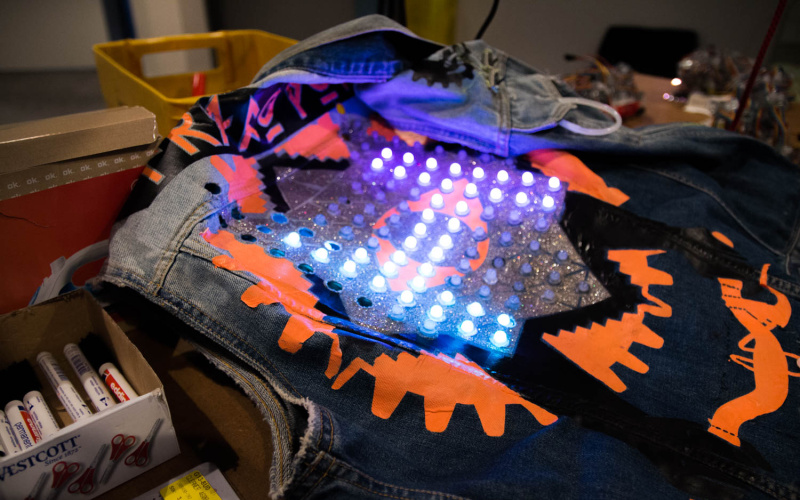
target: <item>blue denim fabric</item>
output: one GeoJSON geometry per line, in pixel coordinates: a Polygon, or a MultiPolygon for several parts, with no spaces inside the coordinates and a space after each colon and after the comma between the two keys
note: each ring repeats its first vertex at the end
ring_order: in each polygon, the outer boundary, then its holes
{"type": "Polygon", "coordinates": [[[262,410],[274,434],[272,496],[294,498],[799,498],[800,453],[798,365],[800,322],[800,171],[763,145],[745,137],[688,124],[621,130],[602,137],[579,136],[557,125],[563,118],[589,128],[606,128],[609,120],[591,109],[564,104],[559,97],[569,95],[562,84],[477,41],[447,49],[420,39],[386,19],[368,16],[294,46],[266,65],[251,86],[213,100],[203,99],[184,119],[195,135],[173,133],[152,167],[167,176],[157,185],[143,179],[113,239],[104,279],[133,289],[197,329],[203,352],[242,386],[262,410]],[[515,358],[498,362],[472,350],[464,353],[474,363],[357,326],[316,309],[321,318],[303,338],[297,309],[289,301],[246,305],[242,298],[266,277],[219,263],[227,254],[207,238],[231,227],[254,186],[222,174],[218,163],[257,158],[263,178],[298,160],[278,150],[315,118],[330,116],[336,103],[350,111],[368,108],[399,129],[505,156],[552,148],[572,152],[608,185],[630,197],[619,208],[581,194],[570,194],[562,226],[613,297],[609,301],[562,315],[529,321],[515,358]],[[267,119],[257,125],[251,108],[265,110],[278,90],[299,99],[342,82],[355,87],[334,87],[340,96],[298,122],[289,101],[274,100],[279,129],[267,119]],[[471,399],[470,388],[484,390],[497,400],[471,399]],[[452,392],[436,391],[453,377],[461,381],[452,392]],[[539,408],[558,418],[546,423],[531,408],[539,408]],[[618,326],[640,316],[635,331],[618,326]],[[758,388],[758,404],[745,402],[758,388]]]}

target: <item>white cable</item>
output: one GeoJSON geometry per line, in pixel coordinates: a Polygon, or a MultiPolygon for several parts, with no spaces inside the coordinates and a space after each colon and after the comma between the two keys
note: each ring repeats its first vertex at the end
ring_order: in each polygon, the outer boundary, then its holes
{"type": "Polygon", "coordinates": [[[608,127],[600,129],[586,128],[564,119],[558,122],[558,125],[574,133],[591,136],[599,136],[611,134],[619,129],[622,125],[622,117],[614,108],[606,104],[584,98],[576,97],[565,97],[559,99],[559,102],[570,104],[581,105],[594,108],[604,112],[609,115],[614,119],[614,124],[608,127]]]}

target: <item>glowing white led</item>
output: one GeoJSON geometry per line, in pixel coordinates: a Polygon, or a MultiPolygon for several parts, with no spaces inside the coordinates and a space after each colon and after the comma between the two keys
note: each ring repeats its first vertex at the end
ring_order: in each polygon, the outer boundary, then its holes
{"type": "Polygon", "coordinates": [[[465,216],[469,214],[469,207],[467,203],[462,200],[457,202],[455,209],[455,213],[460,216],[465,216]]]}
{"type": "Polygon", "coordinates": [[[453,243],[452,239],[450,235],[445,234],[440,237],[438,242],[439,246],[440,246],[445,249],[449,249],[453,247],[453,243]]]}
{"type": "Polygon", "coordinates": [[[503,196],[502,191],[498,188],[494,188],[490,190],[489,199],[494,203],[498,203],[503,200],[503,196]]]}
{"type": "Polygon", "coordinates": [[[313,258],[319,262],[326,263],[329,261],[329,258],[327,249],[323,248],[317,248],[313,253],[313,258]]]}
{"type": "Polygon", "coordinates": [[[383,265],[381,269],[382,274],[389,277],[394,277],[397,273],[397,265],[390,261],[386,261],[383,265]]]}
{"type": "Polygon", "coordinates": [[[452,163],[449,168],[449,171],[451,175],[456,176],[460,176],[462,172],[462,168],[460,164],[458,163],[452,163]]]}
{"type": "Polygon", "coordinates": [[[404,241],[403,246],[408,250],[412,250],[416,249],[418,241],[416,240],[418,239],[413,236],[408,236],[404,241]]]}
{"type": "Polygon", "coordinates": [[[477,196],[478,195],[478,191],[477,186],[473,183],[468,183],[465,188],[465,189],[464,193],[467,198],[473,198],[477,196]]]}
{"type": "Polygon", "coordinates": [[[484,316],[485,312],[483,306],[477,302],[471,302],[467,307],[467,311],[471,316],[476,317],[484,316]]]}
{"type": "Polygon", "coordinates": [[[542,198],[542,205],[543,209],[548,211],[553,209],[555,204],[555,200],[550,196],[546,195],[542,198]]]}
{"type": "Polygon", "coordinates": [[[490,341],[493,344],[498,347],[506,347],[510,344],[508,336],[506,332],[501,330],[499,330],[492,334],[490,341]]]}
{"type": "Polygon", "coordinates": [[[432,171],[436,170],[438,166],[438,161],[434,158],[431,157],[426,160],[426,168],[431,171],[432,171]]]}
{"type": "Polygon", "coordinates": [[[497,319],[498,323],[503,326],[505,327],[509,327],[513,325],[513,319],[507,314],[500,314],[497,319]]]}
{"type": "Polygon", "coordinates": [[[378,171],[383,169],[384,163],[382,159],[380,158],[374,158],[371,163],[371,168],[374,170],[378,171]]]}
{"type": "Polygon", "coordinates": [[[396,166],[393,173],[394,178],[400,180],[406,178],[407,174],[406,172],[406,168],[402,166],[396,166]]]}
{"type": "Polygon", "coordinates": [[[419,266],[418,271],[421,275],[427,277],[431,277],[435,275],[435,270],[431,263],[427,262],[425,262],[419,266]]]}
{"type": "Polygon", "coordinates": [[[453,191],[453,183],[451,179],[447,178],[445,178],[441,183],[440,187],[441,191],[445,193],[449,193],[453,191]]]}
{"type": "Polygon", "coordinates": [[[414,235],[419,238],[421,238],[425,236],[427,232],[427,226],[423,223],[422,222],[415,224],[415,225],[413,229],[414,235]]]}
{"type": "Polygon", "coordinates": [[[409,284],[412,289],[413,290],[418,293],[423,293],[426,289],[425,279],[421,276],[415,276],[410,282],[409,284]]]}
{"type": "Polygon", "coordinates": [[[301,243],[300,235],[296,232],[290,232],[283,240],[286,245],[293,248],[298,248],[302,246],[302,241],[301,243]]]}
{"type": "Polygon", "coordinates": [[[561,188],[561,184],[560,180],[556,177],[551,177],[548,181],[548,188],[553,191],[557,191],[561,188]]]}
{"type": "Polygon", "coordinates": [[[435,214],[433,210],[429,208],[425,208],[422,212],[421,218],[423,222],[427,223],[431,223],[434,222],[435,218],[435,214]]]}
{"type": "Polygon", "coordinates": [[[386,147],[381,150],[381,155],[384,159],[388,160],[388,159],[392,158],[393,154],[392,150],[390,148],[386,147]]]}
{"type": "Polygon", "coordinates": [[[498,182],[503,183],[507,182],[509,179],[509,175],[507,171],[505,170],[500,170],[497,174],[497,178],[498,182]]]}
{"type": "Polygon", "coordinates": [[[432,208],[437,209],[442,209],[444,206],[444,199],[442,195],[438,193],[435,193],[431,198],[430,204],[432,208]]]}
{"type": "Polygon", "coordinates": [[[480,167],[476,167],[473,171],[472,176],[477,180],[481,180],[485,178],[485,173],[484,169],[480,167]]]}
{"type": "Polygon", "coordinates": [[[523,186],[530,186],[534,184],[534,177],[532,173],[530,172],[524,172],[522,175],[522,182],[523,186]]]}
{"type": "Polygon", "coordinates": [[[355,250],[353,255],[353,259],[358,263],[363,264],[370,262],[368,251],[364,248],[360,247],[355,250]]]}
{"type": "Polygon", "coordinates": [[[447,306],[455,304],[455,298],[452,292],[445,290],[439,295],[438,299],[441,304],[447,306]]]}
{"type": "Polygon", "coordinates": [[[419,175],[418,180],[418,184],[422,186],[426,186],[430,185],[431,180],[431,176],[428,172],[424,172],[419,175]]]}
{"type": "Polygon", "coordinates": [[[442,306],[438,305],[433,305],[430,309],[428,313],[429,318],[435,321],[441,321],[444,317],[444,312],[442,306]]]}
{"type": "Polygon", "coordinates": [[[430,260],[437,263],[442,261],[444,257],[444,252],[442,248],[438,246],[434,246],[429,253],[429,256],[430,260]]]}
{"type": "Polygon", "coordinates": [[[459,219],[455,217],[448,219],[447,227],[449,232],[455,233],[461,230],[461,223],[459,219]]]}
{"type": "Polygon", "coordinates": [[[376,275],[372,280],[371,285],[373,289],[378,290],[382,290],[386,288],[386,281],[384,277],[379,275],[376,275]]]}
{"type": "Polygon", "coordinates": [[[470,337],[474,335],[477,331],[474,324],[472,320],[466,320],[461,323],[459,329],[461,334],[466,337],[470,337]]]}
{"type": "Polygon", "coordinates": [[[412,304],[414,301],[414,297],[413,293],[409,290],[404,290],[400,295],[398,299],[398,300],[401,304],[408,305],[412,304]]]}
{"type": "Polygon", "coordinates": [[[527,194],[523,192],[518,192],[515,197],[515,204],[518,206],[523,207],[528,205],[529,203],[529,198],[527,194]]]}
{"type": "Polygon", "coordinates": [[[357,267],[355,262],[351,260],[346,260],[341,268],[341,273],[347,277],[355,277],[357,274],[357,267]]]}
{"type": "Polygon", "coordinates": [[[412,153],[408,152],[403,155],[402,160],[406,165],[411,165],[414,161],[414,157],[412,153]]]}
{"type": "Polygon", "coordinates": [[[396,265],[404,266],[408,264],[408,259],[404,251],[398,250],[392,254],[391,259],[396,265]]]}

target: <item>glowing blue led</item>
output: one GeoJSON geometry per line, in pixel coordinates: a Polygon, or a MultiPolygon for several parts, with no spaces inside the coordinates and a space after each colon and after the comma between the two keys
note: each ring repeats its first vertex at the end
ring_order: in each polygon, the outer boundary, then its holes
{"type": "Polygon", "coordinates": [[[438,163],[436,159],[432,157],[429,157],[426,161],[426,168],[430,171],[435,171],[438,167],[438,163]]]}
{"type": "Polygon", "coordinates": [[[523,192],[518,192],[515,197],[515,204],[520,207],[524,207],[528,205],[530,201],[528,196],[527,193],[523,192]]]}
{"type": "Polygon", "coordinates": [[[442,195],[438,193],[435,193],[431,198],[430,204],[433,209],[442,209],[444,206],[444,199],[442,195]]]}
{"type": "Polygon", "coordinates": [[[425,208],[422,212],[421,218],[423,222],[427,223],[431,223],[434,222],[435,218],[435,214],[433,210],[429,208],[425,208]]]}
{"type": "Polygon", "coordinates": [[[425,279],[421,276],[415,276],[411,281],[410,279],[409,285],[414,292],[420,293],[424,293],[427,289],[425,279]]]}
{"type": "Polygon", "coordinates": [[[476,247],[474,246],[469,246],[465,251],[465,256],[469,258],[470,259],[476,259],[479,257],[479,253],[476,247]]]}
{"type": "Polygon", "coordinates": [[[363,227],[365,224],[365,219],[363,215],[361,214],[356,214],[353,218],[353,224],[359,227],[363,227]]]}
{"type": "Polygon", "coordinates": [[[436,332],[437,322],[427,317],[423,322],[419,329],[419,333],[424,337],[435,338],[439,335],[436,332]]]}
{"type": "Polygon", "coordinates": [[[486,285],[482,285],[479,289],[478,291],[478,295],[482,298],[486,298],[490,297],[491,293],[491,291],[490,287],[486,285]]]}
{"type": "Polygon", "coordinates": [[[500,240],[500,244],[503,246],[510,246],[513,242],[513,238],[511,234],[511,233],[506,231],[506,232],[501,233],[500,240]]]}
{"type": "Polygon", "coordinates": [[[474,179],[477,180],[483,180],[485,177],[485,173],[484,169],[480,167],[476,167],[475,169],[474,167],[472,174],[474,179]]]}
{"type": "Polygon", "coordinates": [[[354,278],[357,274],[357,267],[355,262],[351,260],[346,260],[342,266],[341,265],[340,271],[343,275],[350,278],[354,278]]]}
{"type": "Polygon", "coordinates": [[[462,277],[459,275],[452,275],[454,276],[450,276],[447,280],[451,287],[459,287],[462,285],[463,281],[462,277]]]}
{"type": "Polygon", "coordinates": [[[569,255],[567,251],[563,250],[559,250],[555,255],[556,259],[560,262],[564,262],[568,260],[569,255]]]}
{"type": "Polygon", "coordinates": [[[392,158],[393,154],[392,150],[390,148],[386,147],[381,150],[381,156],[386,160],[392,158]]]}
{"type": "Polygon", "coordinates": [[[388,219],[388,223],[393,226],[399,226],[401,221],[400,215],[395,213],[395,214],[390,215],[388,219]]]}
{"type": "Polygon", "coordinates": [[[410,212],[410,207],[407,201],[403,199],[398,205],[398,210],[401,212],[405,213],[410,212]]]}
{"type": "Polygon", "coordinates": [[[288,246],[292,248],[301,248],[302,244],[299,233],[295,232],[291,232],[284,237],[283,242],[288,246]]]}
{"type": "Polygon", "coordinates": [[[498,182],[502,184],[506,183],[509,179],[509,175],[507,171],[505,170],[499,170],[497,174],[497,178],[498,182]]]}
{"type": "Polygon", "coordinates": [[[453,293],[448,290],[445,290],[439,294],[438,299],[439,303],[445,306],[450,306],[455,304],[455,298],[453,293]]]}
{"type": "Polygon", "coordinates": [[[485,273],[483,279],[488,285],[494,285],[498,283],[498,278],[496,269],[488,268],[485,273]]]}
{"type": "Polygon", "coordinates": [[[555,201],[551,196],[547,195],[545,195],[542,199],[542,208],[546,211],[552,211],[555,207],[555,201]]]}
{"type": "Polygon", "coordinates": [[[537,231],[542,232],[546,231],[549,227],[549,223],[545,218],[541,218],[536,221],[536,222],[534,227],[537,231]]]}
{"type": "Polygon", "coordinates": [[[530,263],[524,262],[520,267],[520,273],[524,276],[530,275],[532,272],[532,267],[530,263]]]}
{"type": "Polygon", "coordinates": [[[388,315],[390,319],[396,321],[401,322],[405,320],[405,308],[399,305],[394,305],[388,315]]]}
{"type": "Polygon", "coordinates": [[[329,263],[329,254],[327,249],[323,248],[318,248],[312,252],[312,257],[317,261],[321,263],[329,263]]]}
{"type": "Polygon", "coordinates": [[[521,302],[518,296],[516,295],[511,295],[505,303],[505,307],[506,307],[510,309],[515,310],[519,308],[521,304],[521,302]]]}
{"type": "Polygon", "coordinates": [[[395,179],[401,180],[406,178],[407,177],[406,168],[402,166],[398,166],[394,168],[393,175],[395,179]]]}
{"type": "Polygon", "coordinates": [[[529,244],[529,250],[535,254],[536,254],[540,251],[541,247],[540,243],[536,240],[532,240],[529,244]]]}
{"type": "Polygon", "coordinates": [[[466,259],[461,259],[457,267],[457,270],[462,273],[467,273],[471,271],[471,267],[469,261],[466,259]]]}
{"type": "Polygon", "coordinates": [[[314,222],[316,225],[323,226],[327,224],[327,222],[326,217],[322,214],[317,214],[314,218],[314,222]]]}
{"type": "Polygon", "coordinates": [[[412,153],[408,152],[403,155],[402,160],[406,165],[410,165],[410,164],[414,163],[414,156],[412,153]]]}
{"type": "Polygon", "coordinates": [[[418,201],[420,198],[420,190],[417,186],[413,187],[409,190],[409,194],[408,196],[410,200],[414,201],[418,201]]]}
{"type": "Polygon", "coordinates": [[[557,285],[561,283],[561,274],[557,271],[553,270],[555,271],[551,271],[548,275],[547,280],[551,285],[557,285]]]}
{"type": "Polygon", "coordinates": [[[541,299],[546,302],[553,302],[555,299],[555,294],[552,289],[547,289],[541,294],[541,299]]]}
{"type": "Polygon", "coordinates": [[[493,259],[492,262],[493,267],[500,269],[505,266],[505,259],[502,257],[498,256],[493,259]]]}
{"type": "Polygon", "coordinates": [[[381,268],[381,273],[385,276],[391,278],[396,277],[398,273],[397,265],[390,261],[386,261],[381,268]]]}
{"type": "Polygon", "coordinates": [[[436,304],[431,307],[428,313],[428,317],[433,321],[440,322],[444,320],[444,311],[441,305],[436,304]]]}
{"type": "Polygon", "coordinates": [[[552,191],[557,191],[561,188],[561,184],[560,180],[556,177],[551,177],[548,181],[548,188],[552,191]]]}
{"type": "Polygon", "coordinates": [[[510,315],[503,313],[504,314],[500,314],[497,318],[498,323],[502,326],[506,328],[510,328],[514,326],[516,324],[514,319],[510,315]]]}
{"type": "Polygon", "coordinates": [[[465,320],[460,324],[459,329],[459,333],[464,337],[468,338],[473,336],[477,333],[477,329],[476,329],[473,321],[469,320],[465,320]]]}
{"type": "Polygon", "coordinates": [[[384,226],[380,228],[379,228],[377,232],[379,237],[384,238],[388,238],[390,235],[390,231],[388,227],[384,226]]]}
{"type": "Polygon", "coordinates": [[[412,251],[416,249],[418,244],[418,239],[413,236],[409,236],[404,240],[403,245],[403,247],[408,251],[412,251]]]}
{"type": "Polygon", "coordinates": [[[455,162],[450,165],[449,170],[451,176],[457,177],[461,175],[462,173],[462,168],[460,164],[455,162]]]}
{"type": "Polygon", "coordinates": [[[404,251],[400,250],[396,250],[391,256],[391,260],[396,264],[400,266],[404,266],[408,264],[408,259],[404,251]]]}
{"type": "Polygon", "coordinates": [[[495,217],[495,210],[493,206],[486,206],[481,214],[481,219],[486,221],[490,221],[494,219],[495,217]]]}
{"type": "Polygon", "coordinates": [[[434,246],[431,250],[428,255],[431,261],[436,262],[436,263],[441,262],[444,258],[444,252],[442,248],[438,246],[434,246]]]}
{"type": "Polygon", "coordinates": [[[398,301],[401,305],[408,306],[406,307],[413,305],[415,301],[413,293],[409,290],[405,290],[398,296],[398,301]]]}
{"type": "Polygon", "coordinates": [[[380,247],[380,243],[377,237],[370,237],[367,242],[367,246],[371,249],[376,249],[380,247]]]}
{"type": "Polygon", "coordinates": [[[425,262],[418,267],[418,271],[420,275],[427,277],[431,277],[435,275],[435,270],[432,264],[428,262],[425,262]]]}
{"type": "Polygon", "coordinates": [[[518,210],[515,209],[510,211],[508,217],[507,221],[509,225],[515,226],[521,224],[522,220],[522,213],[518,210]]]}
{"type": "Polygon", "coordinates": [[[453,248],[453,244],[452,237],[449,235],[445,234],[440,237],[438,242],[439,246],[443,248],[444,249],[449,249],[453,248]]]}
{"type": "Polygon", "coordinates": [[[472,183],[468,183],[465,188],[464,193],[465,197],[470,198],[474,198],[478,196],[478,190],[476,184],[472,183]]]}
{"type": "Polygon", "coordinates": [[[382,170],[384,166],[384,161],[380,158],[374,158],[371,163],[371,168],[376,171],[378,171],[382,170]]]}
{"type": "Polygon", "coordinates": [[[503,195],[502,191],[498,188],[492,188],[489,194],[489,200],[494,203],[498,203],[502,201],[503,199],[503,195]]]}
{"type": "Polygon", "coordinates": [[[348,240],[352,240],[354,236],[353,230],[351,226],[345,225],[347,226],[343,226],[340,230],[339,233],[343,238],[348,240]]]}
{"type": "Polygon", "coordinates": [[[472,234],[472,238],[476,241],[481,241],[485,240],[488,236],[486,231],[482,226],[478,226],[473,232],[472,234]]]}
{"type": "Polygon", "coordinates": [[[512,286],[513,290],[517,292],[521,292],[525,291],[525,286],[523,282],[521,281],[515,281],[512,286]]]}
{"type": "Polygon", "coordinates": [[[375,208],[374,204],[370,203],[367,203],[364,207],[364,213],[367,215],[374,215],[375,213],[375,208]]]}
{"type": "Polygon", "coordinates": [[[490,340],[492,344],[498,347],[498,348],[502,348],[507,347],[510,343],[508,335],[505,331],[499,330],[492,335],[490,340]]]}
{"type": "Polygon", "coordinates": [[[476,317],[480,317],[485,315],[485,311],[482,305],[478,302],[471,302],[467,307],[467,311],[471,316],[476,317]]]}
{"type": "Polygon", "coordinates": [[[370,283],[370,289],[378,293],[382,293],[387,291],[387,285],[386,281],[384,277],[379,275],[373,277],[370,283]]]}
{"type": "Polygon", "coordinates": [[[429,173],[427,172],[423,172],[419,175],[417,183],[421,186],[429,186],[431,182],[431,177],[429,173]]]}
{"type": "Polygon", "coordinates": [[[448,220],[447,225],[447,229],[452,233],[456,233],[460,231],[461,227],[461,223],[459,219],[455,217],[453,217],[448,220]]]}
{"type": "Polygon", "coordinates": [[[443,179],[440,185],[440,190],[444,193],[448,193],[452,192],[454,188],[452,180],[448,178],[444,178],[446,179],[443,179]]]}
{"type": "Polygon", "coordinates": [[[534,177],[532,173],[530,172],[524,172],[521,179],[523,186],[524,186],[528,187],[533,185],[534,183],[534,177]]]}
{"type": "Polygon", "coordinates": [[[464,216],[468,215],[470,211],[468,205],[465,201],[461,200],[456,203],[455,209],[455,213],[460,216],[464,216]]]}

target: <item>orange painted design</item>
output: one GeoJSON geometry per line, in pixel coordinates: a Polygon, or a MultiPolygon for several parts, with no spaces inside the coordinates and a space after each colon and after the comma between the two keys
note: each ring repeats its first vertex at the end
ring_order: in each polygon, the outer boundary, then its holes
{"type": "MultiPolygon", "coordinates": [[[[488,234],[488,225],[480,218],[483,208],[478,198],[469,199],[463,196],[463,192],[469,181],[464,178],[453,183],[454,188],[451,193],[444,193],[439,189],[432,190],[421,195],[418,201],[407,200],[410,210],[419,212],[430,207],[430,201],[434,194],[441,194],[444,200],[444,207],[433,211],[457,218],[472,231],[481,226],[488,234]],[[465,216],[460,216],[455,213],[456,204],[462,200],[466,202],[469,209],[469,214],[465,216]]],[[[398,268],[398,277],[386,279],[390,288],[395,291],[406,290],[408,281],[417,276],[417,268],[423,263],[409,257],[409,264],[398,268]]],[[[426,279],[426,287],[433,287],[444,284],[447,277],[454,275],[464,275],[454,267],[450,266],[434,266],[435,275],[426,279]]],[[[380,266],[389,261],[392,253],[397,250],[391,243],[379,238],[380,249],[376,252],[377,261],[380,266]]],[[[476,244],[479,255],[478,259],[470,260],[471,269],[476,270],[481,266],[488,254],[489,242],[488,238],[476,244]]],[[[397,209],[393,207],[384,213],[373,226],[374,232],[384,226],[391,215],[398,213],[397,209]]]]}
{"type": "Polygon", "coordinates": [[[605,324],[593,323],[589,328],[577,327],[573,333],[561,329],[557,335],[544,333],[542,339],[590,374],[617,392],[622,392],[628,388],[612,369],[614,363],[619,363],[639,373],[646,373],[650,367],[628,351],[634,342],[659,350],[663,345],[663,339],[643,323],[647,314],[662,317],[672,317],[672,310],[670,306],[650,293],[650,285],[672,286],[673,282],[672,276],[665,272],[649,267],[647,260],[649,256],[664,253],[660,250],[617,250],[608,252],[608,259],[619,263],[620,272],[630,276],[631,283],[641,287],[643,296],[651,302],[638,305],[635,313],[624,313],[619,320],[610,319],[605,324]]]}
{"type": "Polygon", "coordinates": [[[571,154],[555,150],[538,150],[530,152],[527,156],[533,167],[538,169],[545,175],[558,177],[562,181],[568,183],[568,190],[586,194],[616,206],[620,206],[630,198],[619,189],[607,186],[604,180],[577,158],[571,154]]]}
{"type": "Polygon", "coordinates": [[[376,131],[381,136],[388,141],[390,141],[396,136],[405,142],[409,146],[413,146],[415,143],[426,144],[428,137],[409,131],[402,131],[393,129],[390,125],[378,119],[372,119],[370,125],[367,130],[367,134],[371,134],[376,131]]]}
{"type": "Polygon", "coordinates": [[[154,170],[148,166],[145,166],[141,174],[156,184],[160,184],[160,182],[164,179],[164,175],[159,172],[154,170]]]}
{"type": "Polygon", "coordinates": [[[339,389],[361,370],[371,374],[375,379],[372,409],[373,414],[384,419],[389,419],[407,392],[424,397],[425,424],[428,431],[435,432],[445,431],[452,417],[456,404],[473,405],[477,412],[484,431],[489,436],[502,436],[505,430],[506,406],[510,404],[519,404],[529,411],[540,424],[549,425],[557,420],[557,416],[526,400],[503,384],[492,378],[476,364],[459,355],[452,359],[441,354],[434,356],[424,352],[418,357],[402,351],[395,360],[385,354],[378,355],[373,365],[360,358],[356,359],[338,375],[333,384],[333,389],[339,389]]]}
{"type": "Polygon", "coordinates": [[[194,123],[191,114],[187,111],[182,116],[180,124],[171,130],[168,137],[172,143],[184,150],[187,154],[192,155],[200,150],[193,144],[186,139],[189,137],[196,138],[215,146],[220,146],[220,141],[208,134],[204,132],[192,129],[194,123]]]}
{"type": "Polygon", "coordinates": [[[349,158],[349,150],[339,135],[339,127],[332,120],[328,112],[302,129],[275,150],[279,153],[285,153],[293,157],[299,154],[305,158],[315,157],[321,160],[331,159],[338,160],[349,158]]]}
{"type": "Polygon", "coordinates": [[[783,405],[788,394],[789,376],[799,377],[800,373],[793,372],[789,369],[788,356],[796,364],[798,358],[796,354],[784,352],[780,342],[771,331],[777,327],[785,327],[791,316],[791,306],[785,295],[768,286],[766,282],[769,265],[763,266],[759,283],[775,296],[776,303],[772,304],[742,298],[741,293],[743,283],[739,280],[719,278],[723,301],[736,318],[749,332],[738,344],[739,348],[750,356],[731,354],[731,360],[753,372],[755,387],[753,391],[720,406],[709,421],[709,432],[736,446],[740,446],[739,431],[742,424],[763,415],[776,411],[783,405]]]}
{"type": "Polygon", "coordinates": [[[227,161],[218,155],[210,157],[211,163],[225,178],[229,185],[228,196],[229,201],[238,203],[243,213],[266,213],[266,201],[262,198],[264,186],[259,177],[258,164],[254,158],[246,159],[235,154],[227,161]],[[233,166],[228,162],[233,161],[233,166]]]}
{"type": "Polygon", "coordinates": [[[711,233],[714,238],[726,245],[732,248],[734,247],[732,240],[720,232],[715,231],[711,233]]]}

